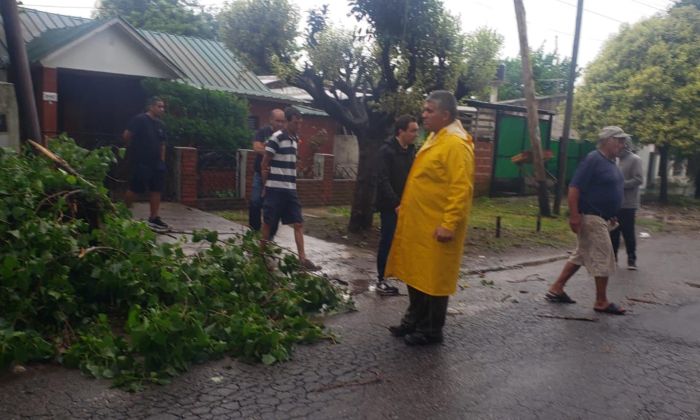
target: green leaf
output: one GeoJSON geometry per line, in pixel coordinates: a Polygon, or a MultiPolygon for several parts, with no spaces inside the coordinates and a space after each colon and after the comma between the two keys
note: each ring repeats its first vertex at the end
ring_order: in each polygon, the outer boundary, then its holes
{"type": "Polygon", "coordinates": [[[266,365],[270,365],[274,364],[277,360],[274,355],[267,353],[269,354],[264,354],[261,359],[262,363],[266,365]]]}

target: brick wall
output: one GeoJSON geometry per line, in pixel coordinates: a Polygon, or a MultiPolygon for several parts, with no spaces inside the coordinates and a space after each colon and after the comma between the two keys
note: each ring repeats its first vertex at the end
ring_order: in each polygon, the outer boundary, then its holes
{"type": "Polygon", "coordinates": [[[196,148],[182,147],[176,147],[177,158],[177,162],[179,162],[177,174],[179,175],[179,190],[176,194],[182,204],[190,206],[197,206],[198,193],[197,191],[198,183],[197,165],[198,157],[196,148]]]}
{"type": "Polygon", "coordinates": [[[493,142],[486,140],[476,140],[475,145],[475,196],[488,195],[490,191],[490,186],[492,174],[493,160],[493,142]]]}
{"type": "Polygon", "coordinates": [[[355,180],[335,179],[333,182],[333,194],[329,205],[349,205],[352,203],[355,187],[355,180]]]}
{"type": "Polygon", "coordinates": [[[212,169],[210,170],[201,170],[199,173],[199,186],[198,193],[200,197],[211,197],[216,196],[218,192],[229,192],[237,190],[236,177],[236,171],[232,169],[212,169]]]}

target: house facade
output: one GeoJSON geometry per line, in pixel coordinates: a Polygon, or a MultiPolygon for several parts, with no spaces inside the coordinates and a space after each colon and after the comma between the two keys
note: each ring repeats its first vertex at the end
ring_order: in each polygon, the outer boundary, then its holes
{"type": "MultiPolygon", "coordinates": [[[[42,134],[50,138],[65,132],[86,148],[121,144],[121,134],[130,118],[142,111],[148,95],[140,85],[144,78],[178,81],[192,86],[230,93],[246,99],[249,105],[248,127],[253,130],[265,125],[272,109],[295,105],[301,110],[305,121],[299,152],[302,170],[317,178],[319,173],[313,174],[315,154],[328,155],[333,153],[337,124],[325,112],[310,107],[291,97],[271,91],[221,43],[216,41],[137,29],[122,19],[94,20],[21,8],[20,15],[23,35],[31,68],[42,134]]],[[[187,175],[196,177],[198,186],[218,193],[236,189],[239,196],[245,197],[245,189],[240,188],[240,178],[247,178],[237,172],[246,167],[244,162],[233,172],[218,177],[199,174],[187,175]],[[229,185],[212,186],[216,180],[229,185]]],[[[8,81],[8,59],[4,31],[0,31],[1,81],[8,81]]],[[[189,179],[173,186],[178,189],[193,182],[189,179]]],[[[177,190],[176,198],[182,198],[182,192],[177,190]]]]}

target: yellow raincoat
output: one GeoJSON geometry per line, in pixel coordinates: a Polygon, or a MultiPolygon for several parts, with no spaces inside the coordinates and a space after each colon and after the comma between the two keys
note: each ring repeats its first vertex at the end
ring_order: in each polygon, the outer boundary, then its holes
{"type": "Polygon", "coordinates": [[[431,296],[448,296],[455,292],[467,229],[467,224],[472,202],[474,175],[474,145],[470,136],[457,120],[436,133],[431,134],[418,153],[409,174],[402,196],[396,229],[385,272],[385,277],[396,277],[413,287],[431,296]],[[439,242],[432,236],[439,225],[454,232],[454,238],[448,242],[439,242]]]}

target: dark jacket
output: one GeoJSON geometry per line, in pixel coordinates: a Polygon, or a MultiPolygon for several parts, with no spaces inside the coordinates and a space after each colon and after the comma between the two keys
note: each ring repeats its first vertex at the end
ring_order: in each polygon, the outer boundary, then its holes
{"type": "Polygon", "coordinates": [[[376,166],[377,172],[377,191],[375,203],[377,210],[382,211],[390,211],[399,206],[402,193],[412,164],[415,156],[415,149],[414,145],[409,145],[407,149],[403,149],[396,138],[392,137],[384,142],[379,150],[376,166]]]}

